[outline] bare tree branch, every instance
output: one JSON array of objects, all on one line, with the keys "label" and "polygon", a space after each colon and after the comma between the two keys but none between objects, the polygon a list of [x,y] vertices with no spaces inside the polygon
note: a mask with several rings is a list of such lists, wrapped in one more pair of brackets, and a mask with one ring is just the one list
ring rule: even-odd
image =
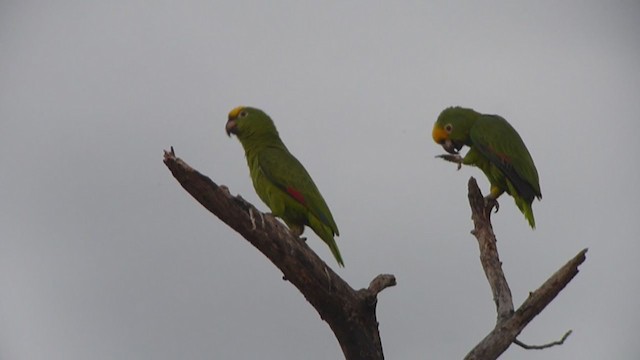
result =
[{"label": "bare tree branch", "polygon": [[569,337],[572,332],[572,330],[568,330],[560,340],[541,345],[528,345],[516,339],[514,342],[517,345],[525,349],[530,350],[539,350],[544,349],[558,345],[562,345],[567,338]]},{"label": "bare tree branch", "polygon": [[394,275],[378,275],[367,288],[356,291],[352,288],[316,255],[305,243],[295,236],[279,221],[270,214],[264,214],[239,196],[233,197],[225,186],[219,186],[209,178],[203,175],[175,156],[173,147],[170,152],[164,151],[164,162],[178,182],[202,205],[241,235],[268,258],[277,267],[282,271],[284,278],[293,284],[316,310],[322,319],[327,322],[335,335],[347,360],[364,359],[384,359],[376,315],[377,294],[385,288],[396,284]]},{"label": "bare tree branch", "polygon": [[[289,281],[298,288],[332,330],[339,342],[346,359],[384,359],[376,315],[377,295],[386,288],[396,284],[395,277],[391,275],[377,275],[365,289],[354,290],[316,255],[305,243],[295,236],[279,221],[269,214],[264,214],[239,196],[232,196],[226,187],[218,185],[175,156],[172,147],[171,152],[165,151],[164,162],[181,185],[203,206],[240,234],[282,271],[284,279]],[[572,331],[567,332],[561,340],[543,345],[529,346],[515,339],[533,318],[539,314],[578,273],[578,266],[585,261],[587,249],[581,251],[527,298],[515,312],[510,289],[501,267],[490,218],[492,206],[486,204],[475,180],[471,178],[469,182],[469,198],[474,224],[473,234],[478,240],[481,262],[492,291],[498,316],[495,327],[464,359],[497,359],[513,342],[526,349],[542,349],[563,343]]]},{"label": "bare tree branch", "polygon": [[[581,251],[554,274],[541,286],[533,292],[514,313],[512,299],[510,290],[502,269],[497,250],[495,237],[490,220],[492,206],[486,204],[474,178],[470,178],[469,183],[469,199],[475,228],[472,232],[479,242],[481,262],[494,296],[498,317],[495,328],[464,358],[468,360],[475,359],[497,359],[514,341],[528,323],[543,310],[578,273],[578,266],[585,261],[587,249]],[[567,333],[560,343],[566,339]]]},{"label": "bare tree branch", "polygon": [[514,309],[511,292],[501,266],[502,262],[500,261],[497,249],[495,235],[490,220],[492,206],[487,206],[474,178],[471,178],[469,182],[469,200],[472,211],[472,218],[474,222],[474,229],[471,233],[477,238],[480,249],[480,257],[482,266],[491,288],[496,306],[498,318],[497,321],[500,322],[505,320],[512,316]]}]

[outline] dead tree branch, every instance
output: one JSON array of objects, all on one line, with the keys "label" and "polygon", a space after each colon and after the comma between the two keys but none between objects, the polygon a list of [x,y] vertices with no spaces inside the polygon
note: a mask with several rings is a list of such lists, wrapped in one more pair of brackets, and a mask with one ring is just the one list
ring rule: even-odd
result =
[{"label": "dead tree branch", "polygon": [[[486,204],[473,176],[469,181],[469,198],[474,226],[472,233],[479,243],[481,263],[491,288],[496,305],[497,313],[497,320],[495,328],[466,355],[465,359],[497,359],[513,342],[519,342],[516,338],[534,317],[538,315],[578,273],[578,266],[585,261],[587,249],[581,251],[554,274],[529,296],[515,312],[509,287],[503,272],[497,251],[495,235],[490,221],[490,217],[493,206]],[[571,332],[569,332],[557,343],[561,344]]]},{"label": "dead tree branch", "polygon": [[514,342],[517,345],[525,349],[530,350],[539,350],[544,349],[558,345],[562,345],[567,338],[569,337],[572,332],[572,330],[568,330],[560,340],[541,345],[528,345],[516,339]]},{"label": "dead tree branch", "polygon": [[202,205],[242,236],[261,252],[277,267],[282,271],[285,279],[293,284],[316,310],[322,319],[327,322],[334,333],[347,360],[364,359],[384,359],[376,314],[377,295],[380,291],[396,284],[395,277],[391,275],[378,275],[366,289],[355,290],[350,286],[319,258],[305,243],[295,236],[279,221],[269,214],[264,214],[239,196],[232,196],[225,186],[219,186],[209,178],[203,175],[175,156],[172,147],[171,152],[165,151],[163,161],[183,188],[188,192]]},{"label": "dead tree branch", "polygon": [[469,199],[472,210],[472,218],[474,222],[474,229],[471,233],[477,238],[480,249],[480,257],[482,266],[491,288],[496,306],[498,318],[498,322],[508,319],[513,313],[514,308],[510,289],[502,269],[502,263],[499,258],[496,244],[495,235],[490,220],[492,206],[487,206],[474,178],[469,181]]}]

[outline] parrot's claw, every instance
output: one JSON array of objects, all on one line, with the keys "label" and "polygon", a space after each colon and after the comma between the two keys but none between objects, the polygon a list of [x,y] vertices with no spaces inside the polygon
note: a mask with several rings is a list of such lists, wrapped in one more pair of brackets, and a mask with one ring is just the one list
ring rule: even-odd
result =
[{"label": "parrot's claw", "polygon": [[302,235],[304,231],[304,226],[294,225],[289,225],[289,229],[292,234],[296,237],[300,238],[301,240],[306,241],[306,238],[304,238],[300,235]]},{"label": "parrot's claw", "polygon": [[490,210],[494,208],[495,208],[495,212],[493,213],[497,213],[499,210],[499,204],[497,200],[490,196],[488,196],[484,198],[485,202],[485,206],[489,208]]},{"label": "parrot's claw", "polygon": [[460,170],[462,166],[463,158],[458,154],[440,154],[442,155],[437,155],[436,158],[440,158],[447,161],[452,162],[457,164],[457,170]]},{"label": "parrot's claw", "polygon": [[307,237],[300,236],[299,239],[304,242],[308,241],[307,240]]}]

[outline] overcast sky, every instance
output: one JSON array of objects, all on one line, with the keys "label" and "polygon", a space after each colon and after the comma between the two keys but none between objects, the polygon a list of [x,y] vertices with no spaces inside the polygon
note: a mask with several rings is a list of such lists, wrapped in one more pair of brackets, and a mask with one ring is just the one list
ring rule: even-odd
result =
[{"label": "overcast sky", "polygon": [[[493,328],[496,316],[490,290],[481,268],[465,190],[469,176],[476,176],[485,194],[489,184],[477,168],[455,169],[455,165],[433,158],[443,150],[431,140],[431,127],[441,110],[454,104],[504,116],[519,132],[531,152],[540,175],[543,200],[532,205],[538,229],[532,231],[510,197],[504,197],[493,221],[501,257],[516,306],[571,257],[588,246],[587,260],[577,277],[519,338],[534,345],[559,339],[569,328],[575,331],[564,345],[540,352],[511,347],[502,359],[639,359],[640,304],[640,165],[637,141],[640,107],[640,3],[632,1],[451,2],[340,2],[333,3],[210,1],[3,1],[0,9],[0,360],[74,359],[340,359],[343,353],[329,328],[299,293],[264,256],[186,194],[162,163],[162,150],[174,146],[179,156],[218,183],[267,211],[253,190],[241,145],[223,131],[228,112],[238,104],[259,107],[272,116],[285,143],[312,175],[334,215],[341,234],[337,240],[347,267],[336,271],[355,288],[365,287],[379,273],[395,273],[398,285],[379,294],[378,315],[385,354],[388,359],[460,359]],[[325,245],[310,231],[308,244],[335,269],[337,265]]]}]

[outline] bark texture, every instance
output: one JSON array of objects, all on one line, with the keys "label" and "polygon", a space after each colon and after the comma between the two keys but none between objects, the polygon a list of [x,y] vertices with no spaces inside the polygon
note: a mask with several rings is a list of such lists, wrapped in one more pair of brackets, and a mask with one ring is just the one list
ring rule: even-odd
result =
[{"label": "bark texture", "polygon": [[288,228],[270,214],[264,214],[239,196],[232,196],[226,187],[218,185],[175,156],[173,149],[164,153],[164,162],[178,182],[203,206],[237,232],[261,252],[277,267],[282,271],[284,278],[296,287],[330,327],[334,333],[347,360],[366,359],[384,359],[376,314],[377,296],[383,289],[396,285],[395,276],[386,274],[376,276],[367,288],[355,290],[340,277],[299,238],[291,234]]},{"label": "bark texture", "polygon": [[[175,156],[173,149],[164,153],[164,162],[181,186],[207,209],[243,237],[266,256],[283,274],[284,279],[290,282],[299,290],[333,331],[347,360],[369,359],[374,360],[384,359],[376,315],[377,295],[386,288],[396,284],[395,276],[387,274],[381,274],[374,278],[367,288],[355,290],[340,277],[299,238],[293,235],[288,228],[270,214],[264,214],[239,196],[232,196],[226,187],[218,185]],[[587,249],[581,251],[563,266],[528,297],[518,309],[514,310],[510,288],[502,270],[490,217],[493,206],[485,201],[474,178],[470,178],[468,195],[474,224],[473,234],[478,241],[481,263],[493,294],[496,305],[497,319],[494,329],[468,353],[465,359],[495,360],[513,343],[528,349],[541,349],[563,343],[570,331],[560,340],[541,346],[524,344],[516,338],[530,321],[541,312],[578,273],[578,266],[584,262]]]},{"label": "bark texture", "polygon": [[482,266],[492,291],[497,311],[497,321],[494,329],[468,353],[465,359],[489,360],[498,358],[514,342],[526,348],[539,349],[562,343],[570,333],[569,331],[562,340],[548,345],[538,346],[531,346],[525,345],[518,341],[517,337],[530,321],[542,311],[578,273],[578,266],[585,261],[587,249],[583,249],[556,272],[528,297],[515,312],[510,289],[503,272],[497,249],[495,236],[490,219],[493,204],[487,204],[474,178],[470,178],[468,185],[468,194],[474,225],[472,233],[477,239],[480,250],[480,257]]}]

